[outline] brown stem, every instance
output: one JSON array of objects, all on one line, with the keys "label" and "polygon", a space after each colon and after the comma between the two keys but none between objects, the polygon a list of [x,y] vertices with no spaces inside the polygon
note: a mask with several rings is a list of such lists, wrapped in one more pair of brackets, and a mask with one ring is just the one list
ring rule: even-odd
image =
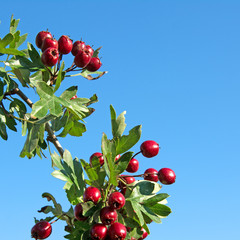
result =
[{"label": "brown stem", "polygon": [[[53,143],[56,148],[61,156],[62,158],[64,152],[63,148],[57,138],[50,126],[48,122],[47,124],[46,122],[45,129],[48,133],[48,140]],[[16,94],[23,100],[28,104],[28,106],[32,108],[33,104],[33,103],[19,88],[15,88],[15,89],[11,91],[11,94]]]}]

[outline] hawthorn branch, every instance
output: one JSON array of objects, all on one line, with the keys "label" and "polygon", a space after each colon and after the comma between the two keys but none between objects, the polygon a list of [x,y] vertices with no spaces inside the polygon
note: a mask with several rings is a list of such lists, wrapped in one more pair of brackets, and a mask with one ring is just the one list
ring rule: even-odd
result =
[{"label": "hawthorn branch", "polygon": [[[57,138],[48,122],[47,124],[46,122],[45,129],[48,133],[48,141],[52,142],[54,146],[55,146],[61,157],[63,157],[64,150]],[[33,102],[18,88],[14,88],[9,94],[9,95],[13,94],[17,94],[21,99],[27,103],[30,108],[32,108],[33,104]]]}]

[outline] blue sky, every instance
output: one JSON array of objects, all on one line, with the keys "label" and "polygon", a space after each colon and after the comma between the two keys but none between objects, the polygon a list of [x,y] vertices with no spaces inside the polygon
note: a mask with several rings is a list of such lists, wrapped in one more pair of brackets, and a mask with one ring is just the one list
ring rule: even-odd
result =
[{"label": "blue sky", "polygon": [[[73,85],[79,85],[78,97],[89,97],[97,92],[99,103],[95,104],[96,111],[87,121],[87,131],[82,138],[67,137],[60,140],[63,146],[75,156],[88,160],[91,154],[100,150],[101,136],[103,132],[110,136],[110,122],[109,105],[113,104],[118,114],[126,110],[127,131],[136,125],[143,124],[141,141],[132,150],[138,152],[141,142],[150,139],[157,141],[162,148],[157,157],[150,159],[139,156],[140,168],[139,173],[150,167],[158,169],[165,167],[173,168],[177,176],[176,183],[170,186],[163,186],[162,191],[171,194],[168,205],[172,208],[172,213],[161,225],[153,223],[149,226],[151,234],[147,239],[152,240],[169,238],[178,240],[239,239],[239,191],[240,177],[239,173],[240,141],[239,81],[240,77],[240,1],[150,1],[84,1],[14,1],[1,3],[0,31],[2,37],[7,33],[11,14],[20,21],[19,28],[22,33],[29,33],[27,41],[34,43],[36,34],[40,31],[48,29],[57,39],[62,35],[68,35],[75,40],[81,39],[96,47],[102,46],[101,54],[103,65],[101,69],[110,72],[96,82],[77,77],[64,82],[60,90]],[[33,225],[33,217],[44,217],[36,211],[48,203],[40,197],[43,192],[51,192],[67,211],[69,206],[62,188],[64,183],[52,177],[50,159],[22,159],[18,157],[25,140],[19,133],[9,133],[9,141],[0,140],[1,158],[1,178],[2,186],[0,199],[2,239],[30,239],[30,230]],[[63,225],[59,222],[54,225],[53,233],[48,239],[63,239]],[[33,101],[37,100],[32,91],[28,91],[29,96]],[[67,56],[65,60],[71,65],[71,56]]]}]

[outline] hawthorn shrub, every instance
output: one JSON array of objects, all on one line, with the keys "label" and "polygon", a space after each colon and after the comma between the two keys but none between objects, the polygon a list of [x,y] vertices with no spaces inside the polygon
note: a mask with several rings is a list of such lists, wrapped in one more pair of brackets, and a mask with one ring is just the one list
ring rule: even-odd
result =
[{"label": "hawthorn shrub", "polygon": [[[174,183],[176,177],[174,171],[168,168],[158,170],[149,167],[143,174],[135,174],[139,167],[139,161],[135,158],[139,153],[148,158],[155,157],[159,152],[159,144],[151,139],[141,143],[139,152],[135,153],[131,151],[132,147],[137,144],[141,136],[141,125],[133,127],[128,133],[124,134],[126,126],[124,112],[117,116],[115,109],[110,105],[112,136],[111,140],[103,132],[101,144],[101,152],[93,153],[88,161],[72,157],[70,152],[61,146],[59,139],[68,135],[76,137],[80,137],[86,130],[84,119],[91,115],[95,110],[91,105],[99,101],[96,94],[88,98],[82,98],[77,95],[78,86],[73,86],[64,90],[57,98],[56,93],[64,79],[79,76],[91,80],[95,80],[103,76],[107,71],[99,71],[102,65],[99,56],[100,48],[94,50],[91,46],[81,40],[74,41],[65,35],[60,36],[58,40],[54,39],[49,31],[41,31],[37,34],[35,43],[38,50],[31,43],[27,43],[27,49],[18,50],[25,41],[28,34],[22,34],[17,29],[19,21],[11,17],[9,33],[0,40],[0,55],[1,59],[0,76],[0,135],[3,140],[8,140],[7,130],[17,131],[16,125],[21,124],[23,136],[27,137],[20,154],[21,158],[45,157],[44,152],[53,144],[57,152],[50,151],[53,169],[52,176],[64,181],[65,184],[63,188],[71,205],[70,209],[65,212],[51,193],[43,193],[42,197],[52,202],[52,205],[43,206],[39,211],[49,215],[45,218],[37,220],[31,230],[31,236],[36,239],[46,239],[54,230],[53,223],[61,220],[66,222],[65,230],[67,233],[64,237],[71,240],[104,239],[118,240],[129,239],[145,239],[150,233],[148,226],[152,221],[159,223],[170,214],[171,210],[166,204],[167,193],[159,193],[162,187],[159,182],[166,185]],[[34,103],[24,93],[24,88],[33,88],[40,99]],[[73,54],[73,65],[65,67],[63,59],[65,54]]]}]

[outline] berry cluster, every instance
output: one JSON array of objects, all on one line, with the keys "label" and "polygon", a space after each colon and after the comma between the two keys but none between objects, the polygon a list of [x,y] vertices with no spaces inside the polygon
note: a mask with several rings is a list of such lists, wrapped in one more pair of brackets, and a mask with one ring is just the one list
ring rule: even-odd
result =
[{"label": "berry cluster", "polygon": [[43,64],[48,67],[52,67],[61,61],[63,55],[69,54],[71,52],[74,57],[74,63],[72,68],[77,67],[88,70],[88,71],[93,72],[97,71],[101,66],[102,64],[100,60],[97,56],[94,56],[94,50],[90,45],[86,45],[84,41],[77,41],[73,42],[68,36],[62,35],[58,40],[54,39],[51,33],[47,31],[42,31],[37,34],[36,39],[36,46],[42,50],[42,54],[41,59]]},{"label": "berry cluster", "polygon": [[[78,203],[74,209],[74,216],[76,220],[81,222],[88,221],[90,216],[85,215],[83,205],[91,201],[94,205],[100,205],[102,206],[99,212],[99,221],[92,224],[90,230],[90,237],[94,240],[123,240],[127,237],[127,232],[131,232],[131,228],[120,223],[118,217],[119,212],[122,213],[126,212],[125,205],[125,196],[128,185],[136,181],[134,177],[143,177],[144,180],[158,182],[158,180],[163,184],[169,185],[175,182],[176,176],[173,170],[169,168],[163,168],[158,171],[152,168],[148,168],[143,174],[133,176],[129,175],[122,175],[118,176],[118,186],[119,190],[112,188],[108,193],[107,197],[105,199],[101,194],[101,190],[96,187],[90,186],[85,189],[82,199],[84,203]],[[134,173],[138,171],[139,167],[139,162],[134,157],[140,153],[147,158],[151,158],[157,155],[159,151],[159,146],[155,141],[149,140],[142,143],[140,147],[140,151],[133,156],[133,157],[129,162],[126,171],[130,173]],[[36,239],[45,239],[52,233],[51,224],[42,220],[32,228],[32,236]],[[90,165],[93,165],[93,159],[98,158],[100,166],[103,166],[104,162],[104,157],[102,153],[96,152],[90,156]],[[142,235],[139,239],[131,238],[131,240],[143,240],[149,235],[144,228],[141,228]],[[115,158],[116,165],[122,156],[118,155]]]}]

